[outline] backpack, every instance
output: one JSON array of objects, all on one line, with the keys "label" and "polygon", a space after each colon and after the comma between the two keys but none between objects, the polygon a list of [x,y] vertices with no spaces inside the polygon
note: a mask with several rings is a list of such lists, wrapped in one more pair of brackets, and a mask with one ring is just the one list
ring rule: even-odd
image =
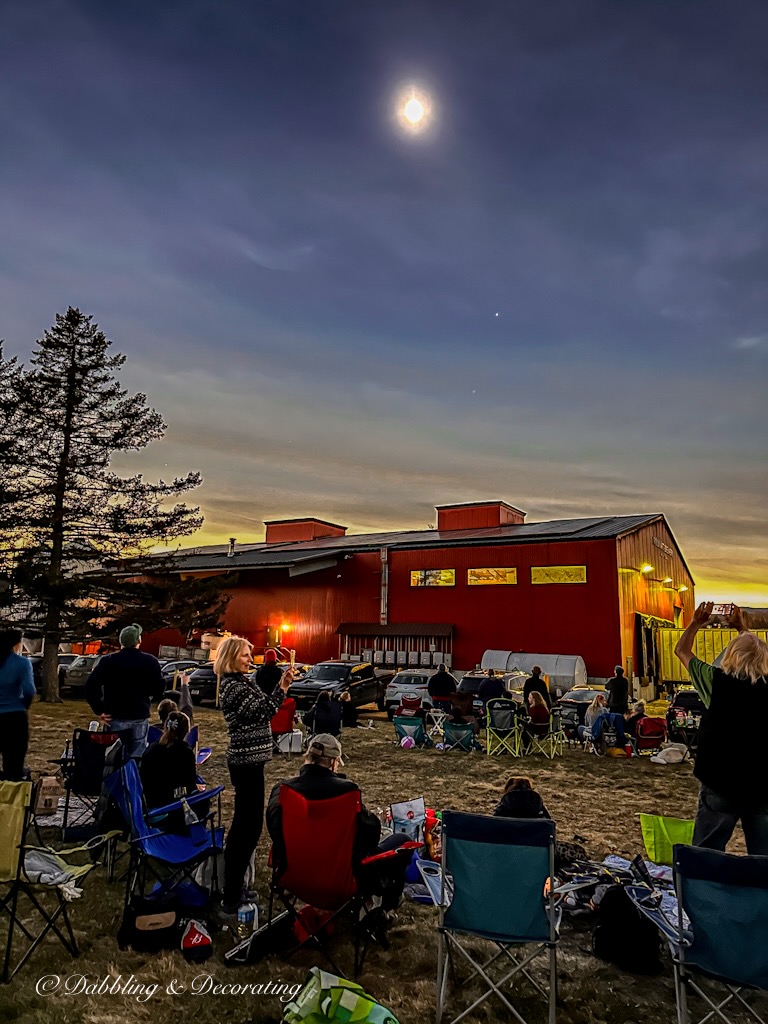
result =
[{"label": "backpack", "polygon": [[179,947],[179,930],[180,922],[176,900],[172,895],[155,900],[147,897],[134,896],[124,908],[123,918],[117,936],[118,947],[122,950],[130,948],[137,952],[154,953],[167,949],[174,949]]},{"label": "backpack", "polygon": [[597,907],[597,919],[592,938],[592,952],[596,957],[636,974],[650,975],[660,973],[663,967],[660,959],[661,945],[658,928],[635,907],[623,886],[616,884],[608,887]]}]

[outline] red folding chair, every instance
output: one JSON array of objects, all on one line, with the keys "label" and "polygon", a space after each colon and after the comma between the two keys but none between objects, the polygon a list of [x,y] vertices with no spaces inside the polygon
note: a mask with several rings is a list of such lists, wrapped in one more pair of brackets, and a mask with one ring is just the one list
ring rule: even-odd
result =
[{"label": "red folding chair", "polygon": [[635,731],[634,746],[637,753],[659,751],[667,738],[667,725],[664,719],[646,716],[637,720]]},{"label": "red folding chair", "polygon": [[270,722],[270,727],[272,735],[273,747],[273,752],[279,752],[279,742],[280,738],[293,732],[296,713],[296,703],[295,699],[289,697],[284,700],[278,711],[272,718]]},{"label": "red folding chair", "polygon": [[[273,903],[276,896],[305,935],[288,955],[310,941],[318,947],[337,975],[342,975],[327,947],[329,925],[343,914],[350,913],[354,924],[354,978],[361,972],[370,935],[359,926],[366,893],[361,890],[353,868],[353,858],[358,816],[362,807],[360,790],[353,790],[331,799],[310,801],[285,784],[280,788],[279,802],[282,812],[282,832],[285,854],[285,864],[272,863],[273,872],[270,890],[269,921],[273,919]],[[417,842],[408,842],[396,849],[365,858],[361,863],[362,867],[400,856],[411,860],[413,850],[422,846]],[[299,903],[323,911],[326,915],[300,916]]]}]

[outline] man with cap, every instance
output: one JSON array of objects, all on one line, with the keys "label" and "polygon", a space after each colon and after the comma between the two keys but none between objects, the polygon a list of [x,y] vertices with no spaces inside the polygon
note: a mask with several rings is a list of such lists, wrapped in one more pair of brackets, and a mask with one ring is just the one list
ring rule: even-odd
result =
[{"label": "man with cap", "polygon": [[[281,786],[289,787],[309,801],[328,800],[347,792],[359,790],[359,786],[338,771],[343,765],[341,744],[339,738],[328,734],[319,734],[311,739],[300,773],[294,778],[276,784],[271,793],[266,813],[266,825],[273,842],[273,862],[279,871],[287,863],[282,831],[282,809],[279,800]],[[360,862],[365,858],[374,854],[396,849],[409,840],[405,834],[395,834],[380,842],[381,823],[378,817],[362,805],[358,817],[353,856],[353,869],[364,892],[381,894],[382,910],[389,920],[402,895],[409,858],[388,858],[380,865],[361,867]]]},{"label": "man with cap", "polygon": [[552,706],[551,696],[546,682],[542,677],[542,668],[537,665],[532,668],[532,675],[526,679],[523,689],[523,706],[527,708],[529,704],[529,699],[531,692],[537,692],[541,694],[548,708]]},{"label": "man with cap", "polygon": [[159,662],[155,657],[140,651],[142,627],[136,623],[123,628],[119,635],[120,651],[100,658],[86,683],[86,698],[94,712],[113,732],[131,733],[132,739],[125,743],[127,757],[139,759],[146,748],[151,703],[159,701],[163,695],[165,687]]}]

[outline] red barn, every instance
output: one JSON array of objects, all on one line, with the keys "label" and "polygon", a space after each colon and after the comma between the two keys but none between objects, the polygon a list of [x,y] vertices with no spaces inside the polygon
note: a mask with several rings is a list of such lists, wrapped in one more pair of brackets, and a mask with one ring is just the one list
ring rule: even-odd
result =
[{"label": "red barn", "polygon": [[437,506],[437,529],[347,536],[345,527],[313,518],[267,521],[265,542],[189,549],[178,554],[181,575],[217,574],[233,596],[227,610],[226,629],[250,639],[257,650],[273,644],[295,649],[300,659],[313,662],[345,654],[372,657],[380,664],[402,665],[447,659],[456,669],[472,669],[487,648],[582,656],[591,677],[609,677],[618,663],[630,673],[651,680],[660,674],[653,627],[687,623],[694,606],[693,579],[663,515],[614,516],[525,523],[525,513],[500,500]]}]

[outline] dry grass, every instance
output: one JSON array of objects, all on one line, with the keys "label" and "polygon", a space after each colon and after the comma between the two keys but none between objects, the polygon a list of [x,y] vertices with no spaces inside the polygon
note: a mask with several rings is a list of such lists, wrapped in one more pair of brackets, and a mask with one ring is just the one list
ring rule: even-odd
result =
[{"label": "dry grass", "polygon": [[[632,761],[600,759],[573,750],[554,763],[533,756],[520,761],[429,751],[403,751],[392,744],[392,728],[376,714],[376,729],[344,734],[346,773],[360,783],[367,806],[374,809],[394,800],[424,795],[429,805],[490,813],[508,774],[531,774],[558,824],[559,837],[568,841],[575,833],[586,838],[590,854],[598,858],[610,852],[631,856],[642,851],[637,815],[642,810],[690,817],[695,807],[696,786],[689,766],[661,767],[639,758]],[[273,958],[248,967],[228,968],[222,959],[229,942],[225,934],[215,933],[215,956],[203,967],[186,964],[179,954],[168,953],[154,957],[118,950],[115,939],[122,908],[122,886],[107,884],[101,867],[87,879],[85,896],[72,907],[72,917],[82,953],[78,961],[70,961],[57,945],[47,943],[6,989],[0,990],[0,1019],[27,1024],[60,1021],[64,1024],[107,1024],[134,1020],[161,1024],[192,1014],[199,1024],[220,1024],[226,1020],[264,1022],[281,1019],[280,1000],[271,996],[191,995],[192,978],[210,973],[220,983],[301,982],[314,958],[302,952],[289,965]],[[562,1006],[557,1018],[562,1024],[645,1023],[673,1017],[671,972],[654,981],[623,974],[589,956],[589,923],[565,921],[559,962]],[[405,1024],[433,1019],[436,950],[434,909],[410,903],[403,905],[388,952],[372,948],[361,982]],[[47,772],[46,760],[59,755],[69,732],[89,719],[84,703],[68,702],[58,706],[34,705],[32,713],[30,764],[35,774]],[[50,973],[63,976],[84,975],[93,983],[110,974],[160,987],[145,1003],[126,995],[37,995],[36,980]],[[202,708],[196,717],[204,743],[215,750],[204,771],[210,784],[227,783],[225,730],[219,712]],[[297,771],[300,759],[272,761],[267,770],[268,785]],[[491,1001],[467,1019],[468,1024],[506,1019]],[[533,1024],[546,1018],[541,1005],[526,995],[520,1002],[521,1012]],[[165,989],[173,979],[186,993],[172,996]],[[224,802],[224,820],[228,822],[231,811],[229,793]],[[262,839],[261,862],[266,861],[266,842]]]}]

